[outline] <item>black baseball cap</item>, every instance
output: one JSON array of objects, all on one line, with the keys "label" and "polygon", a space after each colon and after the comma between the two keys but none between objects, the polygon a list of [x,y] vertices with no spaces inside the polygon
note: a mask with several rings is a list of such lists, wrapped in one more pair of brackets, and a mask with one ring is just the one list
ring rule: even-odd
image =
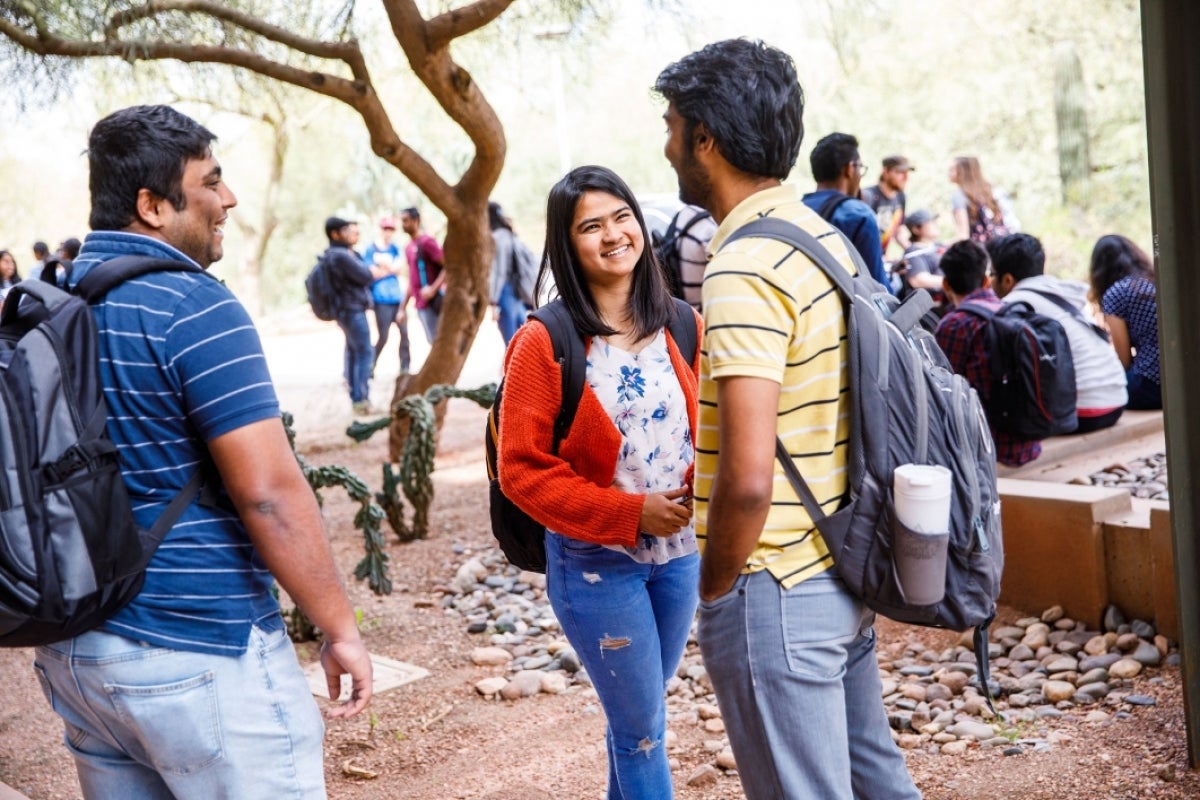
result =
[{"label": "black baseball cap", "polygon": [[904,224],[911,229],[929,222],[937,218],[938,215],[926,209],[918,209],[909,214],[905,217]]},{"label": "black baseball cap", "polygon": [[328,238],[334,231],[336,231],[356,223],[336,216],[331,216],[326,219],[325,224],[325,233]]}]

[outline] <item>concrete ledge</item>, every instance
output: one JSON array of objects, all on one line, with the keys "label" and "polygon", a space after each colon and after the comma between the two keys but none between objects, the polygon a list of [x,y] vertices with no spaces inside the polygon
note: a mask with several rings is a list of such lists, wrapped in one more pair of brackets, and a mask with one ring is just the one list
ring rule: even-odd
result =
[{"label": "concrete ledge", "polygon": [[1171,524],[1168,502],[1134,499],[1126,490],[1085,485],[1005,478],[999,480],[1005,559],[1000,601],[1033,614],[1060,603],[1070,616],[1099,628],[1106,606],[1114,603],[1129,617],[1151,621],[1167,637],[1178,638],[1178,611],[1176,606]]},{"label": "concrete ledge", "polygon": [[1042,455],[1034,461],[1020,467],[998,466],[998,477],[1066,483],[1075,478],[1087,476],[1116,462],[1165,451],[1165,440],[1162,411],[1126,411],[1113,427],[1085,434],[1053,437],[1042,441]]},{"label": "concrete ledge", "polygon": [[1099,487],[999,479],[1005,558],[1001,597],[1003,602],[1034,613],[1060,603],[1072,617],[1083,620],[1093,627],[1098,626],[1109,600],[1108,569],[1102,520],[1129,512],[1132,506],[1130,494],[1126,491]]},{"label": "concrete ledge", "polygon": [[27,796],[13,789],[4,783],[0,783],[0,800],[30,800]]}]

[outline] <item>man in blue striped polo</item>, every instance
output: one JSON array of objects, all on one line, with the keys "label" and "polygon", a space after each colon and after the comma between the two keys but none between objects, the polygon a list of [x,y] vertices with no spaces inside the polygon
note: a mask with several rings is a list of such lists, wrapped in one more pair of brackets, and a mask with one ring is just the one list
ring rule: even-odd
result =
[{"label": "man in blue striped polo", "polygon": [[[271,584],[276,581],[324,633],[321,656],[332,698],[338,698],[342,673],[352,676],[351,698],[329,710],[330,717],[347,717],[364,709],[371,695],[372,666],[327,543],[317,503],[290,449],[260,341],[246,310],[221,282],[204,271],[162,271],[121,283],[95,306],[108,425],[139,524],[148,527],[197,470],[208,469],[215,502],[192,502],[155,552],[139,596],[96,630],[37,650],[35,666],[47,682],[54,709],[62,718],[85,798],[324,798],[322,721],[285,630]],[[72,284],[117,256],[134,254],[189,263],[206,269],[221,257],[227,212],[237,203],[210,148],[215,135],[167,106],[137,106],[113,113],[96,124],[89,137],[91,228],[71,273]]]}]

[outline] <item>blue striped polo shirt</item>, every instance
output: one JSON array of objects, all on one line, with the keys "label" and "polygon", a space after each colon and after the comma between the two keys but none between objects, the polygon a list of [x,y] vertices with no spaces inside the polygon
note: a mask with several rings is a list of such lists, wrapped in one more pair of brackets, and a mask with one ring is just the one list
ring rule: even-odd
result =
[{"label": "blue striped polo shirt", "polygon": [[[148,528],[204,461],[207,441],[251,423],[279,416],[280,410],[257,332],[244,307],[220,281],[204,272],[158,272],[133,279],[113,289],[93,310],[98,325],[102,383],[109,412],[108,429],[119,451],[122,472],[138,523]],[[281,626],[277,602],[270,590],[273,581],[221,487],[222,509],[192,503],[168,534],[150,562],[141,594],[102,626],[106,631],[155,645],[203,653],[237,655],[245,652],[252,623],[271,629]],[[73,268],[72,284],[114,256],[133,254],[188,261],[188,257],[164,242],[137,234],[105,231],[88,234]]]}]

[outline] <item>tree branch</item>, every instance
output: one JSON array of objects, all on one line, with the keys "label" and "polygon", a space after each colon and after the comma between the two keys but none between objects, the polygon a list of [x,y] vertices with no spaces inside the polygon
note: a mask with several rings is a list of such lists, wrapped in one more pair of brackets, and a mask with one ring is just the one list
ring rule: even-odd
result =
[{"label": "tree branch", "polygon": [[241,67],[264,76],[327,96],[352,105],[369,90],[369,81],[353,80],[319,71],[301,69],[251,52],[223,46],[195,44],[180,44],[158,41],[134,41],[112,40],[97,41],[67,40],[45,32],[30,34],[8,21],[0,18],[0,32],[25,49],[38,55],[73,58],[96,57],[118,57],[127,61],[172,59],[188,63],[217,63]]},{"label": "tree branch", "polygon": [[429,49],[438,49],[447,45],[454,39],[465,35],[485,26],[497,18],[511,5],[514,0],[477,0],[471,4],[451,10],[430,19],[425,26]]},{"label": "tree branch", "polygon": [[105,39],[118,39],[120,29],[136,21],[153,17],[163,13],[177,12],[202,14],[225,21],[294,50],[316,57],[347,61],[352,51],[359,50],[355,42],[325,42],[298,35],[291,31],[265,22],[261,19],[221,3],[208,0],[151,0],[142,6],[131,8],[114,14],[104,26]]}]

